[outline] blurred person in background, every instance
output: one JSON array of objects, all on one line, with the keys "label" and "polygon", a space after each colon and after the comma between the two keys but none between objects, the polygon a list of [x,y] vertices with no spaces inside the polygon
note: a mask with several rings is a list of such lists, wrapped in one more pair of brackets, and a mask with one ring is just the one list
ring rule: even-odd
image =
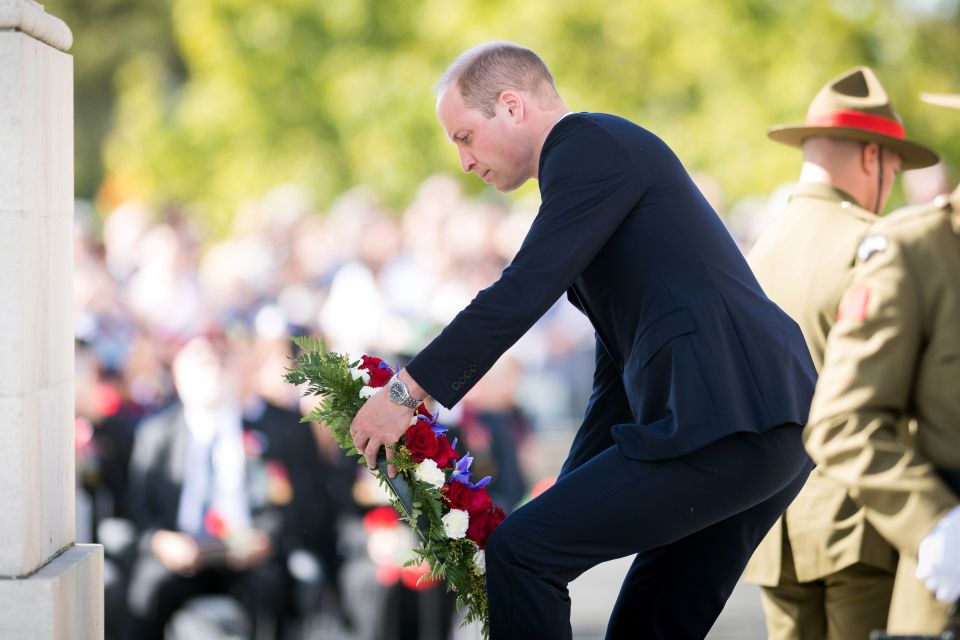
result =
[{"label": "blurred person in background", "polygon": [[340,249],[343,261],[334,271],[329,286],[329,293],[320,312],[319,323],[322,333],[327,337],[331,348],[357,355],[368,349],[384,352],[381,340],[393,334],[384,330],[393,315],[390,297],[386,292],[384,281],[389,278],[389,271],[399,253],[401,246],[401,237],[399,225],[368,197],[358,192],[345,197],[331,212],[328,222],[331,233],[343,240]]},{"label": "blurred person in background", "polygon": [[133,536],[132,527],[125,526],[113,536],[100,525],[126,518],[128,466],[133,444],[133,424],[123,416],[121,396],[115,381],[102,374],[100,362],[90,346],[78,341],[76,347],[74,388],[75,392],[75,420],[76,466],[78,481],[78,509],[77,542],[101,542],[105,547],[103,564],[105,636],[109,638],[120,638],[126,623],[125,594]]},{"label": "blurred person in background", "polygon": [[342,514],[343,497],[334,494],[344,489],[338,481],[340,462],[324,455],[311,426],[302,423],[296,388],[286,382],[283,377],[294,346],[288,336],[288,327],[278,307],[264,306],[255,316],[252,333],[235,328],[227,333],[231,336],[231,369],[239,375],[245,432],[256,435],[263,461],[268,502],[278,507],[283,517],[278,550],[294,580],[289,600],[295,605],[296,618],[303,629],[307,629],[322,607],[328,607],[333,617],[342,618],[339,580],[342,558],[337,549],[337,534]]},{"label": "blurred person in background", "polygon": [[94,505],[94,524],[104,517],[125,517],[127,508],[127,485],[128,467],[133,445],[133,424],[122,415],[122,398],[116,380],[104,375],[97,357],[87,344],[78,343],[76,348],[75,411],[78,439],[84,439],[89,446],[87,463],[79,467],[85,471],[81,476],[83,487],[91,493]]},{"label": "blurred person in background", "polygon": [[748,196],[740,199],[733,203],[724,222],[741,251],[746,255],[769,225],[782,214],[795,187],[795,183],[790,182],[780,185],[771,193],[763,196],[757,195]]},{"label": "blurred person in background", "polygon": [[199,337],[191,339],[177,352],[172,366],[178,401],[164,411],[147,419],[137,432],[130,468],[129,512],[141,535],[139,555],[132,570],[128,599],[131,621],[130,638],[163,638],[165,626],[176,610],[193,595],[226,592],[238,599],[252,616],[255,629],[275,631],[284,609],[286,571],[278,559],[278,538],[282,526],[281,515],[253,483],[259,455],[257,437],[244,433],[242,412],[221,341]]},{"label": "blurred person in background", "polygon": [[109,212],[103,224],[102,238],[105,262],[110,275],[117,283],[125,284],[140,265],[140,250],[142,237],[155,225],[156,213],[141,202],[130,201]]},{"label": "blurred person in background", "polygon": [[[804,124],[773,127],[768,134],[773,140],[803,149],[801,176],[786,208],[757,241],[749,255],[749,262],[765,292],[799,323],[818,371],[822,367],[828,335],[838,316],[841,298],[851,278],[861,241],[885,205],[899,170],[931,166],[939,159],[934,152],[905,138],[904,128],[878,78],[869,67],[855,67],[830,80],[811,102]],[[842,485],[815,468],[802,490],[758,548],[745,573],[746,581],[763,586],[762,601],[771,640],[827,639],[832,640],[866,640],[872,630],[885,627],[897,562],[897,552],[868,521],[867,512]]]},{"label": "blurred person in background", "polygon": [[459,417],[455,420],[464,451],[469,451],[474,460],[471,469],[477,477],[490,476],[495,479],[488,487],[489,493],[495,504],[502,507],[509,514],[518,504],[527,491],[527,483],[520,465],[520,450],[529,434],[530,424],[517,405],[517,393],[521,374],[519,362],[508,354],[504,355],[464,398],[459,411]]},{"label": "blurred person in background", "polygon": [[168,223],[162,223],[149,229],[141,239],[138,269],[131,275],[126,291],[130,307],[142,321],[147,322],[157,334],[170,338],[194,335],[210,324],[209,308],[203,304],[203,295],[200,289],[195,270],[193,239],[188,237],[183,229]]},{"label": "blurred person in background", "polygon": [[949,194],[951,190],[951,183],[949,178],[947,165],[941,161],[933,165],[904,173],[902,180],[903,188],[907,204],[912,205],[929,203],[939,196]]},{"label": "blurred person in background", "polygon": [[[407,207],[401,219],[404,248],[407,260],[412,262],[425,290],[432,290],[439,279],[449,268],[448,262],[452,257],[443,244],[443,235],[447,222],[463,205],[465,198],[457,181],[448,176],[431,176],[420,185],[412,202]],[[429,250],[417,250],[418,247],[429,247]]]}]

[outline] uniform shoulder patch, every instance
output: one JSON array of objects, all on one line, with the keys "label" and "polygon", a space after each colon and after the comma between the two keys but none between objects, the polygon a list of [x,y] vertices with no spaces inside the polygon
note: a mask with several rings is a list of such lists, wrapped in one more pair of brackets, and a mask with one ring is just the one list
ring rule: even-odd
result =
[{"label": "uniform shoulder patch", "polygon": [[870,288],[864,284],[855,284],[846,291],[841,301],[837,311],[836,318],[837,323],[842,320],[856,322],[863,322],[867,317],[867,310],[871,293]]},{"label": "uniform shoulder patch", "polygon": [[865,237],[861,242],[857,250],[857,257],[860,262],[865,262],[870,259],[873,255],[884,252],[889,247],[889,242],[885,235],[873,234]]}]

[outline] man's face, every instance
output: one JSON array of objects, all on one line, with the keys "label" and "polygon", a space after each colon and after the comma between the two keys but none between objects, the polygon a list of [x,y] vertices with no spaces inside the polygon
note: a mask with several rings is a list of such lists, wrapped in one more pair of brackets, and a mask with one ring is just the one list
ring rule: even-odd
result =
[{"label": "man's face", "polygon": [[467,173],[474,172],[485,182],[492,185],[502,193],[516,189],[533,176],[531,154],[522,120],[517,120],[506,105],[498,102],[495,117],[489,118],[478,109],[470,109],[465,105],[455,82],[442,93],[437,105],[437,117],[447,136],[458,148],[461,167]]},{"label": "man's face", "polygon": [[223,366],[222,359],[215,346],[205,338],[200,337],[190,340],[175,356],[172,364],[176,391],[185,406],[211,408],[225,399],[229,386]]}]

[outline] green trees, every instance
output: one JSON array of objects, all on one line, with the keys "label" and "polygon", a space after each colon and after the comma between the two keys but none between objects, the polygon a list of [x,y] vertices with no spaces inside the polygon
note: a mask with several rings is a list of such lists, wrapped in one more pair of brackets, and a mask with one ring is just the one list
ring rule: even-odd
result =
[{"label": "green trees", "polygon": [[[755,0],[585,3],[580,0],[335,0],[165,0],[153,3],[125,3],[121,0],[61,0],[47,9],[64,17],[75,31],[77,76],[78,188],[85,195],[97,188],[97,173],[87,164],[96,158],[83,137],[110,128],[103,145],[107,197],[142,195],[155,200],[193,203],[203,215],[225,222],[240,201],[282,181],[299,181],[310,186],[322,204],[357,183],[373,187],[389,204],[403,205],[423,178],[438,171],[457,172],[456,155],[435,122],[433,84],[447,63],[463,49],[490,39],[510,39],[531,47],[547,60],[571,109],[611,112],[631,118],[664,137],[692,170],[712,174],[731,198],[769,190],[796,174],[799,156],[765,140],[767,125],[801,119],[811,97],[828,78],[853,64],[872,64],[888,87],[912,134],[960,162],[960,116],[918,102],[919,90],[960,91],[960,44],[956,0]],[[104,121],[105,105],[115,95],[112,119]]]}]

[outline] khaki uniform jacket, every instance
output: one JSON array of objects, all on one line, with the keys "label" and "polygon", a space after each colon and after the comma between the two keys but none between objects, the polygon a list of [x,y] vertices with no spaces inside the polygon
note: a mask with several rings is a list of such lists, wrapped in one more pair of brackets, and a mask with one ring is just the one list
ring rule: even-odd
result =
[{"label": "khaki uniform jacket", "polygon": [[960,470],[960,189],[932,205],[903,210],[876,223],[861,246],[852,284],[841,304],[840,318],[829,336],[824,365],[804,435],[807,449],[825,474],[847,486],[853,499],[864,507],[869,522],[899,550],[901,558],[891,605],[890,632],[932,633],[942,629],[944,609],[911,573],[919,543],[941,516],[958,504],[958,498],[937,472]]},{"label": "khaki uniform jacket", "polygon": [[[747,258],[766,294],[800,325],[818,371],[822,366],[827,336],[834,324],[840,300],[850,281],[858,247],[868,229],[878,218],[855,204],[851,196],[829,185],[817,183],[799,183],[784,212],[760,238]],[[864,509],[849,497],[845,488],[815,469],[801,492],[761,543],[747,567],[744,577],[750,583],[775,587],[780,581],[784,554],[792,549],[797,578],[801,583],[818,579],[860,562],[893,572],[896,565],[896,553],[866,520]]]}]

